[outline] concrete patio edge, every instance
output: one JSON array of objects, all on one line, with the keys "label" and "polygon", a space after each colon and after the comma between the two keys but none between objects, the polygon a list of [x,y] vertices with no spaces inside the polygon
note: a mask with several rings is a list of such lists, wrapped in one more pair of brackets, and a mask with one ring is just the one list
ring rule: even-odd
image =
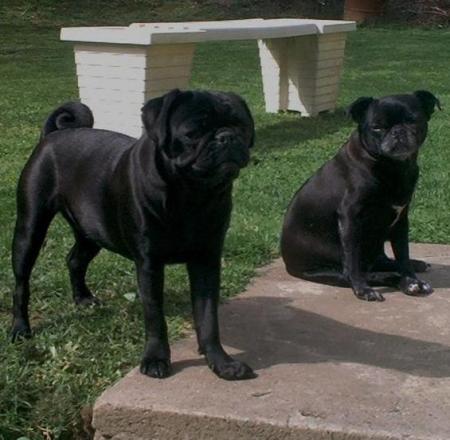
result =
[{"label": "concrete patio edge", "polygon": [[222,306],[220,311],[222,338],[229,352],[253,366],[259,375],[257,379],[241,382],[227,382],[214,377],[196,351],[195,338],[191,335],[172,346],[174,375],[164,380],[155,380],[142,375],[135,369],[100,396],[95,405],[93,423],[96,430],[96,440],[191,440],[235,440],[239,439],[288,440],[446,440],[450,437],[450,296],[450,245],[412,245],[412,257],[425,259],[432,264],[431,270],[422,277],[434,285],[435,293],[427,298],[411,298],[397,291],[385,289],[386,302],[374,304],[356,300],[348,289],[336,288],[306,282],[287,275],[280,260],[260,269],[244,293]]}]

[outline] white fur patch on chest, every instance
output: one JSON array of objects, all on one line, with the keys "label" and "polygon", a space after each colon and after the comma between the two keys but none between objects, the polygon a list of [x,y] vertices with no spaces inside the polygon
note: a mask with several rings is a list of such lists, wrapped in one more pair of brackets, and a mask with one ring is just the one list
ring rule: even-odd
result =
[{"label": "white fur patch on chest", "polygon": [[391,227],[398,221],[401,214],[405,208],[406,208],[407,204],[403,205],[391,205],[391,208],[396,212],[396,216],[392,223],[391,222]]}]

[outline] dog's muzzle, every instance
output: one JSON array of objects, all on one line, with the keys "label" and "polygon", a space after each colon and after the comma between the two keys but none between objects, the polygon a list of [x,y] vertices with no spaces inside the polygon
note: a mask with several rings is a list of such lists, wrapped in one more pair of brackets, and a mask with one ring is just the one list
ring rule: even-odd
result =
[{"label": "dog's muzzle", "polygon": [[230,130],[221,130],[216,134],[215,139],[216,144],[217,148],[221,150],[221,153],[226,156],[226,161],[234,163],[240,167],[240,168],[245,167],[248,163],[250,158],[248,149],[245,145],[243,141],[234,131]]},{"label": "dog's muzzle", "polygon": [[381,143],[381,152],[385,155],[399,160],[403,160],[408,158],[412,155],[417,151],[417,147],[415,138],[413,133],[409,132],[406,128],[400,126],[398,127],[393,127],[389,133]]}]

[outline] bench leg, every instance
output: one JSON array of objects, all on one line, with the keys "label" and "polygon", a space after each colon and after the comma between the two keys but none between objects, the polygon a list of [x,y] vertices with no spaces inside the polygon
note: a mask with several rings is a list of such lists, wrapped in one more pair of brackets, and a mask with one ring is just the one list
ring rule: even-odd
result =
[{"label": "bench leg", "polygon": [[82,102],[89,106],[94,114],[95,128],[107,129],[121,132],[137,138],[142,134],[142,126],[140,112],[142,106],[149,99],[160,96],[174,88],[186,89],[189,85],[195,44],[156,45],[147,47],[91,43],[76,45],[74,49],[80,98]]},{"label": "bench leg", "polygon": [[276,112],[282,110],[291,110],[300,112],[304,116],[313,116],[322,111],[335,109],[341,70],[344,56],[346,33],[335,33],[333,34],[325,34],[262,40],[258,40],[266,108],[266,112]]}]

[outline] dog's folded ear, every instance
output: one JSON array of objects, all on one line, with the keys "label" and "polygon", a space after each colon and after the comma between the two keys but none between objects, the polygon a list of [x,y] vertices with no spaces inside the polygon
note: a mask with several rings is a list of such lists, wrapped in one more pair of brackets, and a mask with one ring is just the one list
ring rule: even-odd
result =
[{"label": "dog's folded ear", "polygon": [[423,90],[417,90],[413,94],[420,102],[425,113],[429,119],[434,111],[436,107],[442,111],[439,99],[434,96],[431,92]]},{"label": "dog's folded ear", "polygon": [[255,135],[254,120],[251,112],[246,102],[241,96],[236,94],[232,92],[227,92],[226,95],[236,102],[239,106],[241,106],[245,113],[246,113],[247,121],[251,130],[251,136],[248,148],[252,148],[254,145],[255,139]]},{"label": "dog's folded ear", "polygon": [[248,123],[251,129],[251,135],[250,142],[248,146],[250,148],[254,147],[255,139],[255,133],[254,122],[252,114],[245,100],[240,96],[233,93],[229,93],[229,94],[234,96],[235,98],[240,104],[246,113],[248,119]]},{"label": "dog's folded ear", "polygon": [[235,111],[237,109],[242,110],[244,119],[245,119],[248,129],[251,130],[251,135],[249,143],[247,148],[253,148],[255,141],[255,133],[254,120],[251,112],[245,100],[239,95],[235,93],[231,92],[219,92],[208,92]]},{"label": "dog's folded ear", "polygon": [[182,93],[179,89],[173,89],[173,90],[164,95],[163,96],[151,99],[141,108],[141,118],[148,136],[156,140],[159,145],[166,145],[170,137],[170,128],[169,121],[171,112],[174,104],[177,99]]},{"label": "dog's folded ear", "polygon": [[351,104],[346,110],[346,114],[359,124],[364,120],[367,110],[371,103],[375,101],[375,99],[371,97],[360,97]]}]

